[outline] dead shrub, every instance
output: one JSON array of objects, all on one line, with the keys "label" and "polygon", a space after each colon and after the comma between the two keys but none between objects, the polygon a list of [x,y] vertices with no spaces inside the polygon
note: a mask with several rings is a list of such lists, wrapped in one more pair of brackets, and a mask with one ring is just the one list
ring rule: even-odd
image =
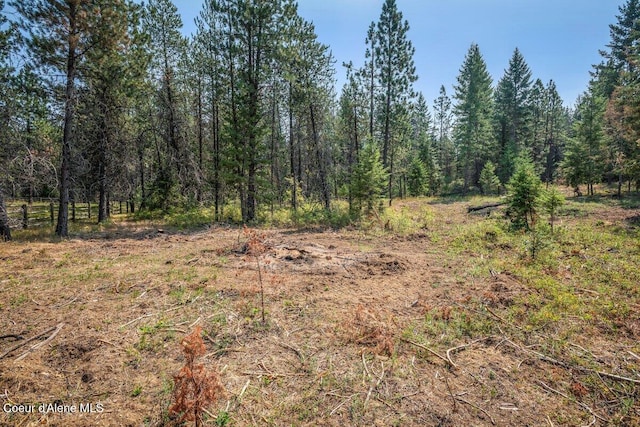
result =
[{"label": "dead shrub", "polygon": [[193,332],[185,337],[180,344],[186,360],[185,364],[179,372],[174,377],[173,404],[169,407],[169,416],[179,416],[177,423],[193,422],[196,427],[202,425],[202,419],[205,409],[217,400],[223,394],[223,388],[219,374],[216,370],[209,370],[202,364],[196,363],[196,359],[205,354],[206,350],[202,338],[202,330],[201,326],[196,326]]},{"label": "dead shrub", "polygon": [[394,336],[392,331],[388,324],[394,322],[390,318],[388,322],[382,321],[376,313],[359,304],[356,309],[355,314],[353,319],[345,320],[342,327],[345,332],[345,337],[347,342],[365,346],[375,354],[391,356],[394,350]]}]

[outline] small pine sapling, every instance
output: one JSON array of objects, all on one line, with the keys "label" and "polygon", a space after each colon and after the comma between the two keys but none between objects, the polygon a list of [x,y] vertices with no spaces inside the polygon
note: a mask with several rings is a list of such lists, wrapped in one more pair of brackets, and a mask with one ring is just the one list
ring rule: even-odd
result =
[{"label": "small pine sapling", "polygon": [[565,200],[564,196],[554,187],[546,191],[543,197],[542,205],[546,213],[549,214],[549,223],[551,230],[552,235],[554,231],[554,225],[557,213],[559,208],[564,204]]},{"label": "small pine sapling", "polygon": [[500,181],[496,173],[496,167],[491,161],[487,161],[482,170],[480,175],[479,182],[481,190],[484,195],[489,195],[498,193],[500,189]]},{"label": "small pine sapling", "polygon": [[515,171],[509,182],[508,213],[515,228],[523,228],[527,231],[532,231],[535,227],[536,220],[538,216],[537,210],[540,204],[540,198],[542,190],[542,184],[534,169],[532,162],[527,159],[519,159],[517,163]]},{"label": "small pine sapling", "polygon": [[205,354],[206,350],[201,336],[202,330],[201,326],[196,326],[193,332],[185,337],[180,343],[186,362],[178,374],[174,375],[174,386],[173,396],[174,402],[169,408],[169,415],[179,416],[178,423],[191,422],[197,427],[203,424],[202,418],[206,408],[217,400],[224,393],[219,374],[216,370],[209,370],[202,364],[196,363],[196,359]]}]

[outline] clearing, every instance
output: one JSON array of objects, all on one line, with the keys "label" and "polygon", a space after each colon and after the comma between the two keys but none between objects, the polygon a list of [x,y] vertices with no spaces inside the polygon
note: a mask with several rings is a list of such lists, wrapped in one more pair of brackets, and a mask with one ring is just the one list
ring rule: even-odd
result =
[{"label": "clearing", "polygon": [[[120,221],[62,243],[15,233],[17,240],[0,246],[0,425],[99,426],[167,425],[174,375],[184,363],[178,342],[198,324],[204,328],[207,351],[203,363],[219,370],[226,392],[209,410],[205,425],[378,426],[521,426],[640,425],[640,213],[638,199],[601,198],[569,199],[557,221],[555,234],[535,237],[509,231],[500,210],[467,213],[468,206],[486,203],[485,199],[453,200],[427,199],[399,201],[389,211],[387,224],[372,221],[367,231],[352,229],[268,229],[255,231],[267,248],[258,258],[246,252],[247,230],[227,226],[189,231],[165,230],[162,224]],[[266,313],[263,325],[258,267],[262,275]]]}]

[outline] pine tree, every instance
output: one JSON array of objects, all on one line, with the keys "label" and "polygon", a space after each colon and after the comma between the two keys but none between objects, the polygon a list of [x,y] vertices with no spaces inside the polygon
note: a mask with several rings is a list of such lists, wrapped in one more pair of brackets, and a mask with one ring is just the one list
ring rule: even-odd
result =
[{"label": "pine tree", "polygon": [[[430,194],[434,194],[439,191],[441,182],[441,174],[435,147],[435,139],[433,132],[432,118],[425,98],[423,94],[419,93],[411,111],[412,118],[413,136],[412,134],[413,145],[410,149],[409,157],[414,156],[417,152],[417,158],[425,170],[427,182],[427,186]],[[414,164],[410,162],[410,170],[414,170]]]},{"label": "pine tree", "polygon": [[456,120],[453,133],[458,155],[458,166],[461,175],[464,179],[464,187],[466,191],[471,186],[477,186],[482,167],[495,150],[495,141],[493,136],[491,119],[493,114],[493,104],[492,100],[493,92],[491,85],[492,80],[477,44],[473,44],[466,55],[457,80],[454,98],[456,102],[454,109]]},{"label": "pine tree", "polygon": [[455,161],[456,157],[455,148],[451,139],[452,114],[451,107],[451,100],[447,94],[444,86],[440,86],[439,97],[434,100],[434,129],[436,141],[438,161],[442,171],[444,180],[447,184],[453,181],[455,173]]},{"label": "pine tree", "polygon": [[149,50],[152,57],[150,70],[156,91],[155,98],[154,131],[163,144],[156,146],[157,155],[156,174],[152,189],[149,208],[162,208],[165,212],[180,197],[191,197],[190,189],[193,182],[193,171],[184,137],[185,119],[181,112],[178,78],[181,71],[181,62],[188,43],[181,33],[182,21],[175,5],[169,0],[149,0],[142,17],[143,28],[150,40]]},{"label": "pine tree", "polygon": [[380,154],[376,145],[369,141],[363,148],[361,152],[351,180],[351,192],[353,199],[353,208],[352,215],[360,216],[363,205],[366,205],[366,211],[371,212],[374,208],[375,202],[383,193],[387,176],[387,171],[381,163]]},{"label": "pine tree", "polygon": [[529,159],[521,157],[516,162],[515,171],[508,184],[508,189],[509,193],[508,200],[508,214],[513,224],[517,228],[523,228],[528,231],[534,229],[538,216],[538,210],[541,204],[542,186],[541,181]]},{"label": "pine tree", "polygon": [[403,20],[403,15],[398,9],[395,0],[385,0],[376,29],[375,56],[379,89],[378,106],[382,138],[382,158],[383,164],[389,171],[388,191],[389,203],[391,204],[393,197],[394,162],[398,145],[402,144],[398,127],[406,114],[408,101],[414,96],[412,85],[417,79],[413,58],[415,50],[411,42],[407,37],[409,26],[408,21]]},{"label": "pine tree", "polygon": [[500,188],[500,181],[496,173],[496,167],[491,161],[487,161],[482,170],[480,176],[479,183],[482,193],[486,195],[496,194]]},{"label": "pine tree", "polygon": [[94,2],[96,22],[91,27],[90,42],[94,47],[88,52],[83,73],[87,88],[85,95],[87,106],[84,127],[93,127],[94,134],[88,138],[97,142],[94,147],[89,146],[88,151],[94,154],[93,161],[95,168],[92,174],[98,184],[98,222],[104,222],[110,215],[108,205],[111,193],[118,182],[124,187],[129,183],[121,182],[127,178],[126,170],[129,148],[125,141],[125,112],[131,104],[131,97],[140,94],[135,91],[146,74],[146,61],[144,37],[138,33],[139,6],[127,1],[100,0]]},{"label": "pine tree", "polygon": [[563,164],[564,173],[570,185],[577,187],[581,184],[587,184],[589,194],[594,195],[594,184],[600,181],[603,175],[605,162],[604,147],[605,142],[604,123],[605,100],[600,96],[587,91],[578,100],[577,108],[574,120],[573,137],[568,143],[565,158]]},{"label": "pine tree", "polygon": [[558,92],[554,81],[550,80],[544,91],[544,145],[541,153],[533,150],[534,162],[536,161],[536,154],[540,154],[540,160],[545,160],[544,171],[544,181],[548,184],[552,183],[556,177],[558,167],[561,161],[568,125],[569,124],[567,112],[563,106],[563,102]]},{"label": "pine tree", "polygon": [[9,107],[11,94],[9,90],[13,71],[9,63],[9,57],[14,46],[15,38],[15,27],[10,26],[4,30],[4,26],[7,24],[7,20],[3,13],[4,9],[4,0],[0,0],[0,172],[2,172],[0,178],[0,240],[11,240],[11,234],[4,197],[4,185],[5,169],[8,165],[9,145],[10,136],[8,131],[11,112]]},{"label": "pine tree", "polygon": [[358,162],[360,149],[367,133],[368,119],[366,112],[368,107],[367,96],[363,73],[353,69],[353,63],[344,64],[347,72],[346,81],[343,87],[338,103],[338,133],[341,143],[340,152],[335,163],[343,168],[338,172],[347,189],[347,195],[350,211],[353,210],[353,200],[350,183],[355,166]]},{"label": "pine tree", "polygon": [[56,234],[61,237],[68,237],[69,206],[71,181],[71,167],[73,128],[76,114],[75,109],[77,95],[76,82],[80,65],[91,46],[88,42],[89,28],[94,13],[92,1],[86,0],[23,0],[10,3],[23,18],[21,25],[28,35],[27,44],[35,66],[47,70],[52,70],[54,74],[62,73],[65,79],[63,131],[61,147],[61,160],[59,184],[59,207],[56,228]]},{"label": "pine tree", "polygon": [[415,157],[410,163],[407,181],[409,195],[414,197],[427,195],[429,191],[428,174],[422,161]]},{"label": "pine tree", "polygon": [[529,133],[531,110],[530,105],[531,83],[531,72],[520,51],[516,48],[503,77],[498,82],[495,93],[495,117],[498,142],[499,146],[500,174],[504,181],[511,176],[513,163],[525,147]]},{"label": "pine tree", "polygon": [[626,176],[629,181],[629,189],[634,176],[640,184],[640,150],[636,142],[640,133],[640,104],[637,100],[640,93],[640,71],[638,67],[640,34],[640,0],[628,0],[619,7],[619,13],[616,17],[617,22],[610,25],[610,40],[606,50],[602,50],[603,62],[595,66],[593,86],[594,93],[607,99],[606,130],[609,137],[607,149],[607,177],[610,182],[614,176],[618,179],[618,194],[621,194],[622,182]]}]

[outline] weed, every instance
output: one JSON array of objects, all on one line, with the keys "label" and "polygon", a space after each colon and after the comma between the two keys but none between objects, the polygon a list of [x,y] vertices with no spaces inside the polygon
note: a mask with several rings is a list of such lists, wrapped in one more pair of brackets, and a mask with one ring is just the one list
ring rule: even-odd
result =
[{"label": "weed", "polygon": [[138,385],[136,385],[131,393],[131,397],[135,397],[139,396],[142,392],[142,386]]},{"label": "weed", "polygon": [[225,411],[221,411],[216,415],[215,425],[219,427],[224,427],[230,424],[231,418],[229,413]]}]

